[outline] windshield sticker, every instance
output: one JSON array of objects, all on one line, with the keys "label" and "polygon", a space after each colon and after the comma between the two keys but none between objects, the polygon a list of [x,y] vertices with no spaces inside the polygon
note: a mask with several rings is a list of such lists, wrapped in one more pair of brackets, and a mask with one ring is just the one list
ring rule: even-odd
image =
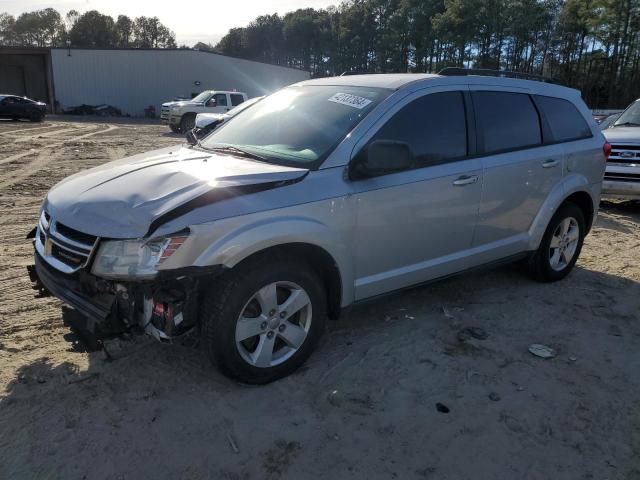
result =
[{"label": "windshield sticker", "polygon": [[329,101],[353,107],[353,108],[362,109],[369,105],[372,101],[363,97],[358,96],[346,93],[337,93],[328,99]]}]

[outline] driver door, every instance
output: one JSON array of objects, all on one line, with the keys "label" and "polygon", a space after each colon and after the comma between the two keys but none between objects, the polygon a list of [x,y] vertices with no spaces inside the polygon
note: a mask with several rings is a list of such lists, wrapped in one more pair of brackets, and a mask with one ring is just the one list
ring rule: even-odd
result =
[{"label": "driver door", "polygon": [[412,167],[405,170],[353,181],[357,217],[354,241],[356,280],[355,299],[359,300],[450,274],[467,268],[481,198],[482,178],[481,162],[473,158],[467,131],[465,93],[466,87],[428,89],[431,93],[419,92],[380,120],[377,132],[365,142],[362,149],[375,140],[408,143],[414,158]]}]

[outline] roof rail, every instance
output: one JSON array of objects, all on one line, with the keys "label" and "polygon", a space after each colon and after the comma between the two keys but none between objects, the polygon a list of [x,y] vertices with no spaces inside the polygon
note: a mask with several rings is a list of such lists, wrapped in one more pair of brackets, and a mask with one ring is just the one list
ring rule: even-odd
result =
[{"label": "roof rail", "polygon": [[471,69],[456,67],[446,67],[438,72],[439,75],[448,76],[466,76],[471,75],[486,76],[510,78],[538,81],[548,83],[559,84],[560,82],[556,79],[539,75],[527,73],[488,69]]}]

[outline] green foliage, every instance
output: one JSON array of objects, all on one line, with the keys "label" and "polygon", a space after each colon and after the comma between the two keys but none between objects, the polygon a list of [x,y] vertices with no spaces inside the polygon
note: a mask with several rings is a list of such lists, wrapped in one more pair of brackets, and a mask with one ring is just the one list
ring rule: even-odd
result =
[{"label": "green foliage", "polygon": [[[245,27],[231,29],[215,46],[200,42],[193,48],[308,70],[315,76],[337,75],[346,72],[436,72],[445,66],[468,66],[519,71],[547,75],[581,90],[586,101],[594,108],[622,107],[640,95],[640,0],[345,0],[338,6],[325,9],[304,8],[282,15],[261,15]],[[133,19],[121,14],[116,20],[95,10],[80,14],[72,9],[64,19],[52,8],[22,14],[16,18],[5,13],[0,14],[0,45],[55,46],[91,47],[176,48],[175,35],[155,17],[140,17]]]},{"label": "green foliage", "polygon": [[132,19],[125,15],[119,15],[116,21],[110,16],[93,10],[80,14],[75,10],[70,10],[64,20],[56,10],[49,8],[21,14],[17,19],[6,13],[0,13],[0,45],[51,47],[66,47],[68,42],[73,47],[96,48],[176,48],[175,34],[155,17],[139,17]]},{"label": "green foliage", "polygon": [[280,17],[276,15],[260,17],[246,27],[232,29],[216,46],[216,50],[225,54],[306,69],[314,76],[336,75],[346,71],[369,72],[436,72],[447,65],[510,70],[547,75],[582,90],[584,97],[592,107],[622,107],[640,95],[640,0],[347,0],[339,6],[326,9],[300,9]]}]

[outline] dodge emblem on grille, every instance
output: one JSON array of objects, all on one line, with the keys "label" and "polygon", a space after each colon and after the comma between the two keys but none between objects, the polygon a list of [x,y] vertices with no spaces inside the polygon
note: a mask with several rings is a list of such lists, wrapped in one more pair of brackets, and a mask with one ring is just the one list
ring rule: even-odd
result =
[{"label": "dodge emblem on grille", "polygon": [[623,151],[619,153],[619,157],[622,158],[628,159],[629,158],[634,158],[635,156],[635,152],[631,151]]}]

